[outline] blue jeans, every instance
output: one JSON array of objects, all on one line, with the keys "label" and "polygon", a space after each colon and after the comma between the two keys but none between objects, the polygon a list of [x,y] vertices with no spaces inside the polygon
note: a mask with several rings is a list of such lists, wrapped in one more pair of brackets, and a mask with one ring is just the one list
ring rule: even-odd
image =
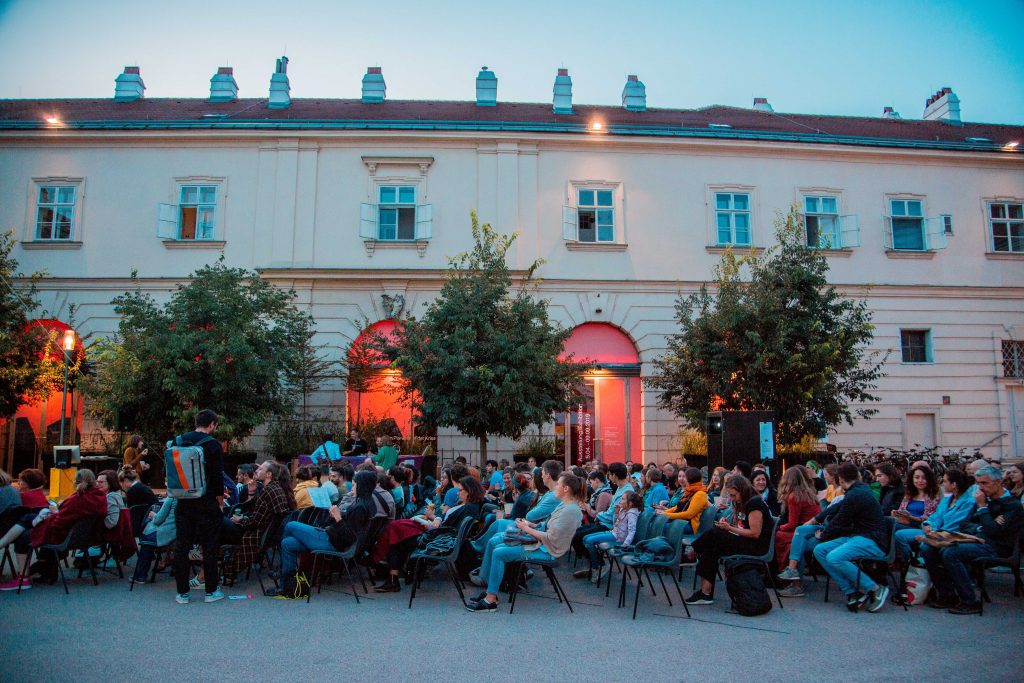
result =
[{"label": "blue jeans", "polygon": [[504,576],[506,563],[517,562],[532,558],[541,559],[553,559],[542,546],[536,550],[526,551],[522,545],[505,545],[501,543],[489,543],[479,575],[487,578],[487,592],[496,595],[499,591],[502,580]]},{"label": "blue jeans", "polygon": [[[814,556],[836,583],[845,595],[850,596],[859,590],[863,592],[872,592],[877,586],[873,580],[864,573],[859,571],[853,560],[860,559],[881,559],[886,555],[873,540],[859,536],[837,538],[819,543],[814,550]],[[859,588],[856,581],[860,573]]]},{"label": "blue jeans", "polygon": [[596,569],[602,566],[603,560],[597,546],[602,543],[607,543],[616,544],[615,534],[610,531],[590,533],[582,538],[582,542],[589,555],[591,568]]},{"label": "blue jeans", "polygon": [[146,542],[138,545],[137,557],[133,579],[136,581],[146,581],[151,567],[155,549],[155,545],[149,545],[149,543],[156,543],[157,536],[157,532],[141,535],[140,540]]},{"label": "blue jeans", "polygon": [[795,530],[790,549],[789,559],[794,560],[798,562],[798,569],[802,574],[805,564],[805,553],[813,550],[819,542],[815,537],[813,533],[822,527],[816,524],[800,525]]},{"label": "blue jeans", "polygon": [[923,530],[918,528],[910,527],[900,524],[897,528],[895,536],[899,556],[909,558],[911,555],[911,544],[917,536],[925,535]]},{"label": "blue jeans", "polygon": [[292,521],[286,525],[281,543],[282,557],[282,573],[296,572],[299,557],[302,553],[317,550],[335,550],[329,539],[326,531],[312,526]]},{"label": "blue jeans", "polygon": [[990,544],[973,543],[955,545],[940,549],[923,544],[921,554],[940,599],[946,601],[951,601],[955,593],[961,604],[974,606],[979,603],[970,573],[970,566],[973,560],[982,557],[995,557],[997,554]]},{"label": "blue jeans", "polygon": [[484,550],[492,539],[496,537],[500,539],[504,531],[514,526],[514,520],[506,519],[496,520],[487,527],[484,532],[479,538],[472,541],[472,545],[479,551]]}]

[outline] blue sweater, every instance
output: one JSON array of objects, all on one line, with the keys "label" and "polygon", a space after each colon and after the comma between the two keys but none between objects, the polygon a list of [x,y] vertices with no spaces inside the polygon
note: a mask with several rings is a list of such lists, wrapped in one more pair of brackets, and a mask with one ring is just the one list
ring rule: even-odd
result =
[{"label": "blue sweater", "polygon": [[658,482],[653,485],[646,493],[644,497],[645,509],[649,509],[655,504],[667,501],[669,497],[666,487],[662,483]]},{"label": "blue sweater", "polygon": [[933,531],[958,531],[962,523],[968,518],[975,506],[974,496],[964,493],[951,506],[952,496],[948,495],[941,500],[935,512],[924,521]]},{"label": "blue sweater", "polygon": [[537,503],[525,516],[526,520],[532,522],[541,522],[547,520],[558,506],[562,504],[553,491],[547,491],[540,499]]}]

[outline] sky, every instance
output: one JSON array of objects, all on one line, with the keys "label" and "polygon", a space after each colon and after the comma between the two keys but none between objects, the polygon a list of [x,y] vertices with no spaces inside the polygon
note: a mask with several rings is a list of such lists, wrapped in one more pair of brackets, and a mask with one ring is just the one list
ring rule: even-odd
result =
[{"label": "sky", "polygon": [[276,57],[288,55],[292,98],[357,98],[366,66],[382,66],[390,99],[472,100],[475,78],[483,64],[497,73],[499,101],[550,102],[557,68],[569,68],[577,104],[619,105],[627,74],[637,74],[646,85],[649,107],[693,108],[715,104],[750,107],[754,97],[766,97],[777,112],[873,116],[892,105],[905,118],[921,118],[926,98],[945,85],[959,96],[964,121],[1024,124],[1024,53],[1018,33],[1024,22],[1024,0],[926,1],[905,0],[712,2],[631,0],[547,1],[525,0],[496,4],[459,0],[364,2],[313,0],[177,0],[171,3],[148,0],[0,0],[0,98],[68,98],[113,97],[114,79],[126,65],[140,65],[148,97],[207,97],[210,78],[219,66],[233,66],[241,97],[266,97]]}]

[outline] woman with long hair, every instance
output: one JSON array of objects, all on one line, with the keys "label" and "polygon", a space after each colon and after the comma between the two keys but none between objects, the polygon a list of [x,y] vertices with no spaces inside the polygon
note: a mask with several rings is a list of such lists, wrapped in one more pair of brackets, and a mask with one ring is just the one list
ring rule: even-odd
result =
[{"label": "woman with long hair", "polygon": [[875,479],[880,485],[879,497],[883,515],[888,516],[901,505],[905,494],[904,486],[895,467],[889,463],[881,463],[875,466]]},{"label": "woman with long hair", "polygon": [[291,600],[296,597],[295,585],[299,558],[301,554],[318,550],[332,550],[343,552],[362,539],[377,511],[372,496],[378,480],[374,472],[360,471],[354,477],[354,500],[343,515],[337,505],[330,506],[329,513],[332,521],[331,525],[323,529],[293,521],[285,526],[281,543],[282,588],[267,590],[267,596]]},{"label": "woman with long hair", "polygon": [[126,508],[117,473],[113,470],[108,469],[100,472],[96,479],[97,486],[107,499],[107,512],[103,525],[108,529],[112,529],[117,526],[120,518],[120,510]]},{"label": "woman with long hair", "polygon": [[733,475],[726,478],[725,491],[732,503],[732,515],[717,520],[714,527],[708,530],[694,541],[693,547],[698,556],[697,573],[701,580],[700,589],[692,594],[686,601],[688,605],[704,605],[713,603],[715,581],[717,577],[719,560],[722,556],[738,554],[761,555],[767,551],[771,538],[773,520],[766,503],[743,475]]},{"label": "woman with long hair", "polygon": [[[780,569],[784,571],[790,565],[795,573],[799,562],[790,562],[789,556],[794,536],[798,527],[811,523],[820,510],[816,487],[808,470],[802,466],[796,465],[786,469],[779,486],[778,492],[782,508],[779,527],[776,533],[775,545],[777,561]],[[780,595],[788,597],[800,597],[805,595],[797,572],[796,577],[789,586],[780,591]]]},{"label": "woman with long hair", "polygon": [[900,507],[892,512],[892,516],[896,517],[900,529],[912,528],[919,529],[923,521],[936,511],[940,501],[938,481],[930,467],[919,465],[912,468],[906,478],[904,498]]},{"label": "woman with long hair", "polygon": [[951,468],[945,471],[942,482],[942,489],[944,496],[934,512],[921,523],[921,528],[906,528],[896,530],[896,541],[902,557],[910,557],[912,543],[920,543],[929,535],[941,531],[959,531],[961,525],[973,511],[975,504],[973,496],[968,494],[971,485],[968,475],[960,469]]},{"label": "woman with long hair", "polygon": [[700,533],[700,518],[703,512],[709,505],[709,500],[703,484],[702,475],[699,469],[690,467],[679,471],[686,485],[680,488],[685,492],[678,502],[674,507],[659,512],[672,520],[684,520],[689,521],[693,534]]}]

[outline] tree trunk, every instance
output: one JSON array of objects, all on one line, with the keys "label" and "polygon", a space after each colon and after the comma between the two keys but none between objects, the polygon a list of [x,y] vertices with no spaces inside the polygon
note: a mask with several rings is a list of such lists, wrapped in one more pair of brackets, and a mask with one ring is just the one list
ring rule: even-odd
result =
[{"label": "tree trunk", "polygon": [[487,460],[487,448],[488,438],[486,433],[478,436],[479,444],[479,461],[477,465],[482,468]]}]

